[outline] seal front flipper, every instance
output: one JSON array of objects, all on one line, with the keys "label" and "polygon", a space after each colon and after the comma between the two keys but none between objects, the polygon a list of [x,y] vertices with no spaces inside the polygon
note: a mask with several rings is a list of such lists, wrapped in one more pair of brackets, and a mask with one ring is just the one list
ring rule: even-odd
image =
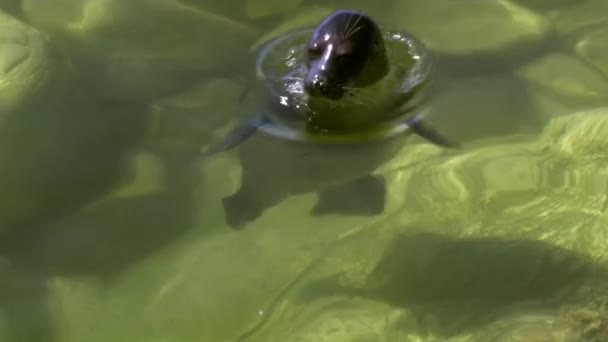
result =
[{"label": "seal front flipper", "polygon": [[258,128],[268,123],[268,119],[264,115],[260,115],[244,122],[240,123],[229,132],[227,136],[221,139],[221,141],[213,143],[201,153],[204,155],[210,155],[230,150],[254,134]]},{"label": "seal front flipper", "polygon": [[386,197],[386,183],[384,177],[379,175],[366,175],[353,181],[331,186],[318,192],[318,201],[310,213],[314,216],[319,216],[329,214],[337,214],[359,216],[371,216],[378,215],[384,212]]},{"label": "seal front flipper", "polygon": [[461,144],[446,137],[424,121],[422,115],[418,115],[405,122],[411,128],[414,133],[436,145],[444,147],[453,148],[460,148]]}]

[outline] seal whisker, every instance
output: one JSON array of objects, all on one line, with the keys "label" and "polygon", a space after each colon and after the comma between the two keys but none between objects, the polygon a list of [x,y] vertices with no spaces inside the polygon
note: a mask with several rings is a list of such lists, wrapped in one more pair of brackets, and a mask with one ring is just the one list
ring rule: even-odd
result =
[{"label": "seal whisker", "polygon": [[[345,37],[345,39],[347,39],[357,32],[362,28],[362,25],[359,25],[360,19],[361,21],[362,16],[357,16],[357,17],[356,21],[355,21]],[[351,16],[352,18],[352,15]]]},{"label": "seal whisker", "polygon": [[352,29],[348,37],[345,38],[348,38],[359,31],[363,26],[359,25],[360,26],[356,26],[353,30]]},{"label": "seal whisker", "polygon": [[343,40],[351,29],[352,19],[354,16],[353,12],[352,14],[351,12],[347,17],[346,22],[343,29],[340,33],[339,35]]},{"label": "seal whisker", "polygon": [[351,102],[359,104],[365,104],[370,102],[372,97],[363,95],[361,92],[353,92],[350,97],[349,100]]}]

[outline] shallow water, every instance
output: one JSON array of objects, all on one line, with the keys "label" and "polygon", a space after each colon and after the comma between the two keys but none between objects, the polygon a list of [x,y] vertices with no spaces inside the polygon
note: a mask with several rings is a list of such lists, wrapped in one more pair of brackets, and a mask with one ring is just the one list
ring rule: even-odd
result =
[{"label": "shallow water", "polygon": [[[607,331],[605,260],[608,192],[608,57],[608,3],[604,0],[456,0],[308,1],[112,0],[0,0],[0,342],[287,341],[476,341],[493,342],[606,341]],[[239,189],[241,167],[235,151],[204,158],[199,149],[224,134],[231,121],[254,110],[250,96],[242,105],[239,100],[253,74],[256,46],[291,29],[312,26],[338,7],[366,11],[385,27],[409,31],[433,51],[433,86],[427,106],[431,124],[464,144],[462,150],[443,149],[410,135],[392,159],[381,164],[373,174],[384,176],[387,191],[385,211],[379,215],[310,215],[318,197],[313,191],[273,201],[268,199],[282,183],[309,190],[311,176],[333,177],[333,170],[320,170],[313,175],[303,171],[316,156],[280,154],[280,148],[253,148],[248,160],[256,170],[260,188],[252,202],[270,201],[273,205],[239,232],[226,225],[222,200]],[[353,196],[346,188],[336,199],[373,210],[373,181]],[[351,169],[365,168],[360,158],[339,163]]]}]

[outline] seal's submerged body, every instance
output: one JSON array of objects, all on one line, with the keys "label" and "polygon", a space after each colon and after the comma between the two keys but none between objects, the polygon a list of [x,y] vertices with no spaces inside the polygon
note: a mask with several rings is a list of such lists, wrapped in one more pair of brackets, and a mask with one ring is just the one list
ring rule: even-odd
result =
[{"label": "seal's submerged body", "polygon": [[[398,63],[391,61],[385,42],[387,37],[373,20],[364,14],[347,10],[340,10],[325,18],[311,34],[307,32],[308,41],[294,48],[292,40],[299,34],[269,43],[258,60],[258,75],[269,88],[270,112],[234,130],[221,147],[213,150],[224,150],[237,145],[242,169],[241,185],[238,191],[223,200],[227,223],[233,228],[237,229],[254,220],[266,209],[279,203],[288,196],[316,191],[320,196],[312,214],[338,213],[356,215],[376,215],[384,211],[385,183],[383,177],[371,175],[380,165],[394,157],[403,145],[406,131],[412,131],[439,145],[452,146],[450,142],[425,124],[419,115],[411,117],[414,100],[428,73],[428,58],[422,58],[419,43],[407,36],[391,35],[400,49],[405,50]],[[278,59],[289,66],[278,78],[272,79],[262,65],[269,60],[268,54],[286,41],[286,56],[280,55]]]},{"label": "seal's submerged body", "polygon": [[[381,142],[352,145],[333,145],[329,146],[289,141],[276,142],[276,138],[258,134],[242,144],[239,148],[238,154],[242,167],[241,186],[236,193],[223,199],[227,221],[232,227],[237,227],[249,220],[255,219],[264,209],[274,206],[290,195],[319,191],[319,199],[316,206],[313,210],[314,214],[334,213],[355,214],[377,214],[383,211],[384,203],[384,180],[379,176],[369,176],[378,166],[392,158],[404,144],[401,137]],[[363,203],[355,203],[360,199]],[[345,201],[351,202],[350,207]]]}]

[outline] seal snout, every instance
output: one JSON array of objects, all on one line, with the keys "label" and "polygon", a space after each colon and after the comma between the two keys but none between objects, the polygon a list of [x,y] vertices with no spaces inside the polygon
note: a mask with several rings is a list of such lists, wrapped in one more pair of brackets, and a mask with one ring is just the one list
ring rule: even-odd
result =
[{"label": "seal snout", "polygon": [[313,96],[320,96],[332,99],[340,99],[343,95],[343,91],[341,91],[341,88],[333,86],[329,82],[327,77],[319,73],[311,73],[306,79],[304,85],[305,89],[307,93]]}]

